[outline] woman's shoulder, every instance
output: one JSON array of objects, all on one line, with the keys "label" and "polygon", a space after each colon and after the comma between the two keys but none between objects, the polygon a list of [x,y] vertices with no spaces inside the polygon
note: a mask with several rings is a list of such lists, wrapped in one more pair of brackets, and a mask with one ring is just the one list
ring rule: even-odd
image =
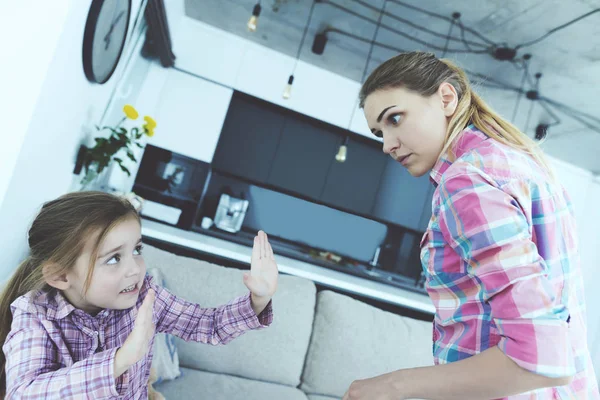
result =
[{"label": "woman's shoulder", "polygon": [[544,179],[541,168],[532,157],[525,153],[504,145],[494,140],[487,140],[486,143],[467,152],[457,159],[448,169],[443,177],[446,180],[461,176],[470,175],[479,175],[490,184],[494,186],[500,187],[512,181],[529,182]]}]

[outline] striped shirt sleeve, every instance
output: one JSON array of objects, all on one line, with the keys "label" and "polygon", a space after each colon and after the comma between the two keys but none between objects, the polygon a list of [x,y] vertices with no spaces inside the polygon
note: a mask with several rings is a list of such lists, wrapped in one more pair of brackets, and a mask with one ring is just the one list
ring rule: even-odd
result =
[{"label": "striped shirt sleeve", "polygon": [[249,330],[261,329],[270,325],[273,319],[272,303],[271,301],[258,317],[252,308],[250,293],[234,299],[222,306],[213,308],[204,308],[199,305],[185,300],[173,294],[168,290],[156,284],[151,277],[148,285],[156,291],[155,307],[156,329],[160,332],[172,334],[186,341],[194,341],[214,345],[226,344]]},{"label": "striped shirt sleeve", "polygon": [[[531,204],[531,190],[528,183],[514,179],[501,186],[471,164],[454,166],[454,173],[442,180],[439,187],[440,199],[439,223],[444,239],[462,259],[467,273],[481,282],[483,301],[491,306],[491,315],[501,337],[498,347],[521,367],[532,372],[550,377],[571,376],[576,372],[568,335],[568,308],[560,303],[560,299],[549,279],[547,265],[540,255],[532,238],[532,229],[522,205]],[[454,290],[460,290],[459,284]]]},{"label": "striped shirt sleeve", "polygon": [[14,309],[12,328],[4,343],[3,348],[6,359],[6,365],[7,399],[59,399],[63,400],[88,398],[101,399],[116,397],[125,393],[127,389],[127,377],[121,377],[117,390],[117,381],[114,377],[114,359],[117,348],[97,353],[84,360],[76,362],[69,366],[60,365],[56,361],[58,357],[56,348],[38,317],[18,309]]}]

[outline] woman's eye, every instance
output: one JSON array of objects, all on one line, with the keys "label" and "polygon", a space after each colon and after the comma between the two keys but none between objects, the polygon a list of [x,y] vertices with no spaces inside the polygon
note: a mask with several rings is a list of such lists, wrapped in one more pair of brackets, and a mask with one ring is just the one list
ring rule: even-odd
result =
[{"label": "woman's eye", "polygon": [[387,118],[388,122],[392,124],[393,125],[398,125],[401,119],[401,115],[399,114],[395,114],[391,115]]},{"label": "woman's eye", "polygon": [[114,256],[110,258],[107,262],[108,265],[114,265],[120,262],[121,258],[120,254],[115,254]]},{"label": "woman's eye", "polygon": [[144,245],[139,245],[135,247],[134,252],[135,255],[140,255],[142,254],[143,246]]}]

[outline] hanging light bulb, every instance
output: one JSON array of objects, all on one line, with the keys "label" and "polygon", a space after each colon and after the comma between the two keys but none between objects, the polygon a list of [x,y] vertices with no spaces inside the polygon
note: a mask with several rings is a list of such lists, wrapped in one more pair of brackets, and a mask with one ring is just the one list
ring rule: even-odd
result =
[{"label": "hanging light bulb", "polygon": [[285,99],[289,99],[291,95],[292,86],[294,78],[293,74],[292,76],[291,74],[288,79],[288,82],[285,87],[283,93],[283,98]]},{"label": "hanging light bulb", "polygon": [[257,28],[258,18],[260,16],[261,8],[260,2],[254,6],[252,14],[247,24],[248,30],[252,32],[255,32]]},{"label": "hanging light bulb", "polygon": [[313,0],[312,2],[307,20],[297,52],[294,64],[291,75],[289,77],[288,82],[283,92],[283,98],[287,100],[291,97],[291,93],[294,76],[298,63],[303,46],[312,17],[315,4],[323,0]]},{"label": "hanging light bulb", "polygon": [[339,148],[337,153],[335,157],[336,161],[341,162],[345,162],[347,157],[347,149],[348,137],[346,137],[343,143]]}]

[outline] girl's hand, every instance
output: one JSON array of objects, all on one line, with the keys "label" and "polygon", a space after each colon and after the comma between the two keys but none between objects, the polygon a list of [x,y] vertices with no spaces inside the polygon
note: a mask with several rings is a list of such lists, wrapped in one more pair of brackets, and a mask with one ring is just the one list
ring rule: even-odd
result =
[{"label": "girl's hand", "polygon": [[122,347],[118,350],[115,356],[115,370],[114,374],[116,378],[123,374],[129,367],[139,361],[146,355],[155,332],[155,327],[153,321],[153,309],[155,298],[155,293],[153,289],[149,289],[143,302],[138,311],[132,332],[130,333]]},{"label": "girl's hand", "polygon": [[277,289],[278,277],[278,269],[274,257],[272,249],[265,232],[259,231],[258,236],[255,236],[252,254],[250,273],[245,273],[243,280],[247,288],[251,291],[253,307],[257,315],[264,309]]}]

